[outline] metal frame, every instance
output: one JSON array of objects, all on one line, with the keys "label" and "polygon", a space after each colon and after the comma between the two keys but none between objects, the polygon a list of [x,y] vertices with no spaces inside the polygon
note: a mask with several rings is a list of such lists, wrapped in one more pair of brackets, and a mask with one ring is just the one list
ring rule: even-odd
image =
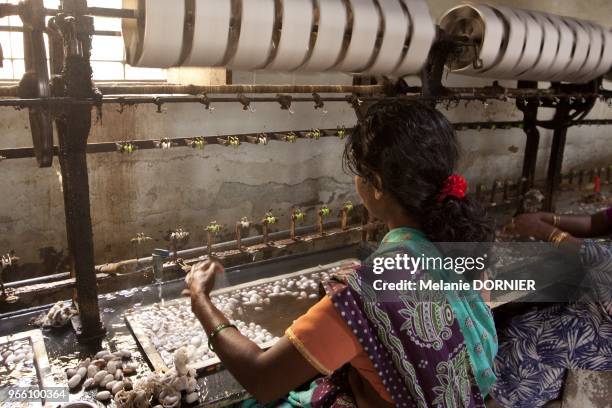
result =
[{"label": "metal frame", "polygon": [[[71,275],[74,279],[75,296],[82,320],[81,339],[100,338],[104,333],[99,316],[87,170],[87,154],[116,151],[117,143],[88,144],[91,110],[104,104],[116,104],[121,107],[138,104],[153,104],[160,109],[166,103],[198,103],[208,110],[214,103],[241,103],[246,110],[253,103],[278,103],[283,110],[291,109],[291,103],[312,102],[315,109],[322,109],[326,102],[347,102],[359,113],[370,103],[387,98],[400,98],[449,107],[459,103],[515,100],[524,115],[523,122],[456,123],[456,129],[502,129],[514,127],[522,127],[527,136],[522,178],[517,183],[497,181],[488,192],[481,185],[476,188],[477,197],[494,205],[501,191],[503,202],[510,203],[510,191],[514,189],[519,204],[525,191],[534,185],[539,139],[538,126],[555,130],[547,183],[546,208],[553,209],[555,193],[560,182],[565,140],[569,128],[578,125],[609,125],[611,120],[583,120],[598,99],[612,101],[612,91],[603,89],[601,79],[582,86],[555,84],[549,89],[538,89],[532,84],[520,84],[518,89],[502,88],[498,83],[482,88],[445,88],[442,84],[444,64],[463,47],[475,47],[464,39],[451,37],[440,30],[428,63],[422,74],[423,88],[409,87],[402,79],[395,83],[379,78],[357,78],[354,86],[237,86],[233,85],[204,87],[164,85],[100,85],[97,89],[92,82],[90,58],[92,37],[95,33],[92,16],[124,18],[138,18],[136,11],[88,7],[86,0],[62,0],[59,10],[45,9],[41,0],[24,0],[18,5],[0,4],[0,17],[19,14],[24,22],[24,38],[28,71],[18,86],[0,86],[0,107],[28,108],[30,114],[33,148],[0,150],[0,159],[14,159],[35,156],[41,168],[50,166],[54,156],[58,156],[62,174],[68,243],[72,261]],[[538,121],[537,116],[540,107],[557,109],[552,121]],[[43,31],[49,35],[50,72],[46,66],[44,44],[41,40]],[[156,141],[130,141],[142,149],[156,148]],[[278,140],[288,140],[284,131],[267,135]],[[219,136],[206,136],[206,142],[225,144]],[[57,129],[59,146],[53,146],[53,120]],[[169,140],[181,146],[190,145],[185,138]],[[230,135],[250,144],[250,135]],[[308,131],[297,131],[296,137],[307,137]],[[371,235],[364,226],[362,234],[366,237]],[[324,136],[334,136],[332,130],[324,132]],[[44,26],[45,16],[51,16],[49,23]],[[366,213],[363,223],[368,224]]]},{"label": "metal frame", "polygon": [[[32,347],[34,366],[39,383],[38,387],[41,389],[55,386],[55,382],[53,378],[45,345],[44,338],[42,331],[38,329],[22,332],[0,337],[0,344],[11,343],[17,341],[28,341]],[[44,405],[46,403],[45,399],[41,399],[41,403]]]},{"label": "metal frame", "polygon": [[[125,314],[125,321],[142,349],[147,360],[152,370],[159,372],[166,372],[169,368],[165,363],[155,346],[138,323],[135,316],[142,311],[153,307],[153,304],[144,309]],[[286,279],[304,275],[312,275],[313,273],[326,271],[339,266],[358,261],[352,258],[344,260],[314,267],[270,278],[265,278],[219,290],[214,291],[211,295],[216,296],[259,286],[282,279]],[[200,365],[193,366],[198,372],[198,374],[211,374],[221,369],[221,361],[216,357],[205,361]],[[165,302],[165,305],[170,305],[184,303],[186,299],[177,299]],[[263,350],[271,347],[275,344],[275,340],[259,345]]]}]

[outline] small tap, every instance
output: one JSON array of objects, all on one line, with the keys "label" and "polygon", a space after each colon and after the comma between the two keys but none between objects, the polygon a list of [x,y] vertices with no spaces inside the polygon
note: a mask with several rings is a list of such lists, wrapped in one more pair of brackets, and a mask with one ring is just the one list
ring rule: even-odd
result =
[{"label": "small tap", "polygon": [[296,208],[292,211],[291,220],[291,229],[290,231],[292,240],[296,240],[296,224],[300,222],[300,224],[304,222],[305,214],[301,209],[297,208]]},{"label": "small tap", "polygon": [[155,249],[152,254],[153,264],[153,270],[155,279],[157,282],[161,282],[163,275],[163,268],[164,260],[169,259],[171,255],[170,251],[163,249]]},{"label": "small tap", "polygon": [[194,149],[203,150],[208,143],[205,138],[201,137],[197,137],[193,139],[185,139],[185,144],[189,146]]},{"label": "small tap", "polygon": [[238,251],[242,249],[241,239],[242,237],[242,230],[244,229],[248,231],[248,230],[251,226],[251,222],[249,221],[247,217],[242,217],[240,221],[236,223],[236,239]]},{"label": "small tap", "polygon": [[157,107],[156,112],[161,114],[162,112],[163,114],[162,106],[163,108],[163,102],[160,97],[156,97],[153,102]]},{"label": "small tap", "polygon": [[169,232],[168,237],[172,244],[175,258],[177,258],[178,252],[178,244],[185,242],[189,239],[190,233],[182,228],[180,227],[175,230]]},{"label": "small tap", "polygon": [[251,106],[251,99],[246,96],[242,94],[241,94],[239,95],[238,96],[239,101],[243,106],[243,110],[253,113],[257,111]]},{"label": "small tap", "polygon": [[176,145],[168,138],[162,138],[161,140],[153,142],[157,148],[159,148],[165,150],[172,148],[172,147]]},{"label": "small tap", "polygon": [[267,246],[269,240],[268,239],[268,226],[271,225],[276,224],[278,220],[272,213],[272,209],[265,214],[265,215],[262,221],[262,230],[264,242]]},{"label": "small tap", "polygon": [[221,225],[216,222],[217,221],[212,221],[205,229],[207,233],[208,243],[208,252],[209,256],[212,255],[212,247],[214,244],[214,237],[220,233],[221,229]]},{"label": "small tap", "polygon": [[146,236],[146,234],[141,232],[142,233],[137,233],[135,237],[130,240],[131,244],[135,247],[136,253],[136,259],[138,262],[139,258],[139,254],[138,247],[148,241],[152,241],[151,237]]},{"label": "small tap", "polygon": [[321,236],[325,235],[324,228],[324,218],[329,216],[331,214],[331,210],[325,205],[323,206],[322,206],[318,212],[319,231]]},{"label": "small tap", "polygon": [[279,95],[281,94],[277,95],[278,101],[281,107],[281,110],[286,110],[291,114],[293,115],[295,113],[292,109],[292,101],[293,99],[291,95]]},{"label": "small tap", "polygon": [[130,142],[118,142],[116,143],[117,151],[123,154],[130,154],[134,153],[137,148],[137,146]]},{"label": "small tap", "polygon": [[204,94],[200,96],[200,103],[204,105],[206,110],[208,110],[211,114],[215,109],[215,108],[211,106],[211,102],[209,98],[206,94]]},{"label": "small tap", "polygon": [[314,101],[314,109],[316,110],[321,109],[323,115],[327,115],[329,112],[325,107],[325,105],[321,97],[318,93],[314,93],[312,94]]},{"label": "small tap", "polygon": [[318,140],[321,138],[321,132],[320,130],[315,128],[308,132],[307,131],[306,137],[311,139]]},{"label": "small tap", "polygon": [[14,251],[12,251],[7,254],[3,255],[0,259],[0,301],[11,304],[16,302],[20,299],[15,295],[15,290],[11,288],[6,288],[4,285],[4,272],[11,271],[19,260],[19,258],[15,256]]},{"label": "small tap", "polygon": [[346,201],[348,202],[345,202],[342,208],[341,213],[342,218],[341,219],[341,226],[342,230],[344,230],[348,229],[348,218],[349,214],[353,211],[354,207],[354,206],[351,201]]}]

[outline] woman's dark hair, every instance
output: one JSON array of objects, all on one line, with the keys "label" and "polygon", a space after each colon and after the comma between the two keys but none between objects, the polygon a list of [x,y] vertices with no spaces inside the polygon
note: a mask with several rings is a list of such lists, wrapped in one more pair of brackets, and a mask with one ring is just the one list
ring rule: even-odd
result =
[{"label": "woman's dark hair", "polygon": [[[453,127],[440,112],[424,104],[397,100],[388,100],[373,105],[359,122],[347,140],[344,153],[345,168],[367,180],[379,189],[394,196],[410,216],[418,219],[425,234],[432,242],[491,242],[494,237],[492,225],[482,206],[469,195],[462,199],[448,197],[440,202],[439,198],[446,181],[454,172],[459,160],[459,147]],[[375,174],[380,177],[380,186]]]}]

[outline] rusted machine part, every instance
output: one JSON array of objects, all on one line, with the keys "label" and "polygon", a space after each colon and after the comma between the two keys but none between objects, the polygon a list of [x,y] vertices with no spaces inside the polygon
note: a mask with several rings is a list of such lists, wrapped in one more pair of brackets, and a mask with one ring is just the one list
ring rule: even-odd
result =
[{"label": "rusted machine part", "polygon": [[56,16],[49,19],[47,26],[47,29],[49,49],[49,62],[51,78],[55,78],[61,74],[64,63],[64,53],[63,38],[57,23]]},{"label": "rusted machine part", "polygon": [[328,93],[357,93],[365,95],[373,95],[382,93],[385,88],[381,85],[362,86],[334,85],[226,85],[206,86],[184,85],[140,85],[136,87],[131,85],[106,85],[100,87],[100,91],[105,95],[146,94],[185,94],[192,95],[215,94],[299,94]]},{"label": "rusted machine part", "polygon": [[[538,151],[539,147],[540,135],[537,125],[537,119],[539,104],[536,98],[522,99],[517,100],[517,108],[523,112],[524,118],[524,130],[526,137],[525,155],[523,164],[522,177],[527,180],[526,185],[523,186],[526,191],[532,188],[535,182],[535,177]],[[537,82],[519,82],[518,88],[537,89]]]},{"label": "rusted machine part", "polygon": [[236,241],[236,248],[241,251],[242,249],[242,223],[237,221],[235,229]]},{"label": "rusted machine part", "polygon": [[213,249],[214,241],[214,235],[212,231],[211,230],[207,230],[207,245],[208,249],[207,252],[209,256],[212,256],[213,252],[212,247]]},{"label": "rusted machine part", "polygon": [[342,230],[346,230],[348,227],[348,213],[345,209],[341,210],[341,228]]},{"label": "rusted machine part", "polygon": [[297,221],[295,215],[292,215],[290,223],[290,239],[295,241],[296,239],[296,223]]},{"label": "rusted machine part", "polygon": [[324,223],[324,217],[323,212],[321,209],[318,213],[318,223],[319,235],[321,236],[325,236]]},{"label": "rusted machine part", "polygon": [[14,251],[12,251],[7,254],[0,256],[0,304],[4,303],[9,304],[15,303],[20,300],[15,294],[15,290],[11,288],[6,288],[4,282],[4,272],[8,271],[12,271],[14,266],[20,259],[14,255]]},{"label": "rusted machine part", "polygon": [[567,136],[568,128],[566,124],[570,117],[571,106],[568,101],[561,101],[558,106],[553,120],[558,122],[560,126],[554,130],[553,136],[553,140],[551,148],[551,155],[549,163],[546,188],[545,197],[543,205],[543,211],[555,211],[555,196],[561,182],[561,174],[564,154]]},{"label": "rusted machine part", "polygon": [[[561,98],[555,101],[543,101],[545,107],[556,107],[556,112],[552,121],[554,130],[547,179],[545,198],[543,207],[544,211],[555,211],[555,197],[561,184],[562,178],[562,168],[568,128],[574,125],[580,120],[585,118],[592,110],[598,98],[569,98]],[[552,88],[570,93],[575,92],[587,92],[601,87],[601,80],[597,80],[590,83],[582,85],[566,84],[553,84]]]},{"label": "rusted machine part", "polygon": [[264,245],[268,245],[269,243],[269,235],[268,226],[269,224],[267,220],[263,220],[262,223],[262,227],[263,243]]},{"label": "rusted machine part", "polygon": [[[452,39],[446,32],[438,28],[437,40],[434,44],[430,53],[430,57],[427,64],[421,72],[421,81],[423,85],[421,91],[422,95],[433,96],[441,96],[450,93],[442,84],[442,78],[444,74],[447,61],[449,61],[451,56],[457,51],[457,42]],[[432,103],[435,105],[435,101]]]},{"label": "rusted machine part", "polygon": [[[25,0],[20,15],[24,25],[24,44],[25,66],[26,71],[20,83],[18,95],[22,98],[49,98],[51,94],[46,56],[46,50],[43,35],[45,28],[45,17],[43,0]],[[29,108],[29,117],[35,156],[40,167],[48,167],[52,165],[54,153],[53,142],[53,127],[51,111],[43,106],[34,106]]]},{"label": "rusted machine part", "polygon": [[[101,338],[105,332],[100,319],[95,266],[89,188],[86,153],[87,142],[91,127],[91,106],[75,105],[66,108],[57,115],[56,122],[59,144],[59,159],[62,177],[68,246],[72,265],[71,272],[75,280],[75,299],[80,315],[80,327],[76,328],[80,340],[87,341]],[[93,32],[93,18],[78,14],[78,10],[86,6],[86,0],[62,0],[63,10],[77,12],[72,15],[58,16],[57,21],[64,42],[65,60],[61,78],[54,90],[58,95],[79,98],[93,98],[94,94],[90,61],[91,43],[91,32]]]}]

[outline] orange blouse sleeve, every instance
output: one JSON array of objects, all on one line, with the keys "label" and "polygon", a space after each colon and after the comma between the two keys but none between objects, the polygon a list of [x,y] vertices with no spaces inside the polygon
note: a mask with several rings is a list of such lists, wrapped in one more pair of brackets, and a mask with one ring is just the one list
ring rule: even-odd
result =
[{"label": "orange blouse sleeve", "polygon": [[326,296],[294,322],[286,331],[286,336],[307,361],[320,372],[325,375],[330,374],[355,358],[362,350],[359,342],[335,308],[330,298]]}]

